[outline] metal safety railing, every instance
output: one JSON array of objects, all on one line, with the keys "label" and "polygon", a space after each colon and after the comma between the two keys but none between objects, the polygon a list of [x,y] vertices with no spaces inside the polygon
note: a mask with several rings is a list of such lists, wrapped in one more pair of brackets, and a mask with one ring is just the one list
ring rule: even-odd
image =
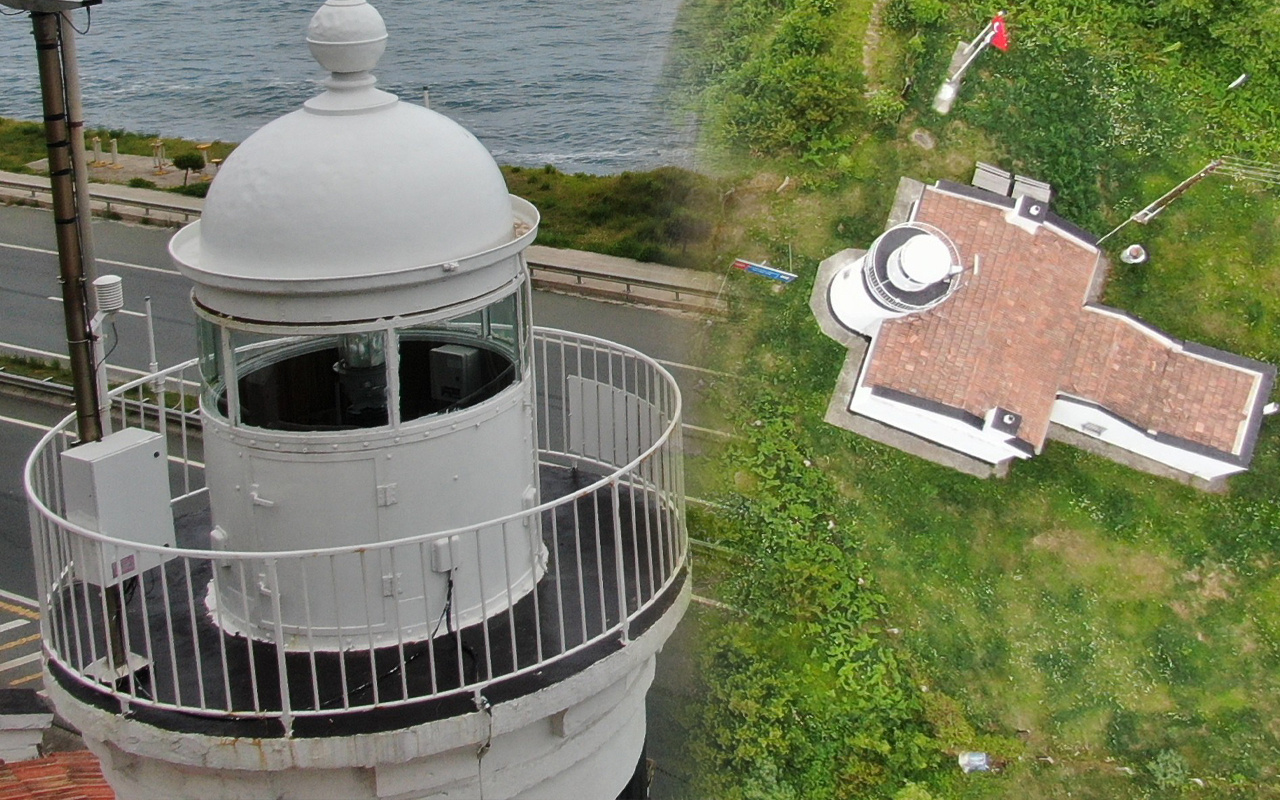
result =
[{"label": "metal safety railing", "polygon": [[[905,313],[919,312],[936,306],[953,294],[960,284],[963,271],[945,277],[945,292],[931,294],[927,299],[922,301],[904,297],[904,291],[893,284],[887,275],[880,276],[874,266],[888,255],[880,253],[886,239],[883,235],[874,244],[865,257],[864,275],[867,287],[877,301],[886,308]],[[895,228],[914,228],[931,234],[947,248],[951,264],[960,265],[960,257],[955,245],[945,233],[936,227],[923,222],[911,221]]]},{"label": "metal safety railing", "polygon": [[[135,381],[112,392],[114,422],[164,433],[169,444],[171,498],[178,547],[151,546],[99,534],[67,519],[59,460],[75,433],[73,416],[42,438],[28,460],[24,476],[31,513],[45,653],[51,674],[125,704],[210,717],[276,718],[287,734],[300,719],[479,693],[492,682],[528,675],[607,643],[624,645],[670,596],[687,565],[679,391],[671,375],[651,358],[623,346],[584,335],[537,328],[534,338],[538,449],[544,503],[526,511],[471,526],[391,541],[304,551],[228,551],[213,549],[204,481],[195,361]],[[432,594],[424,577],[445,546],[465,548],[455,556],[489,563],[501,557],[504,570],[479,573],[480,622],[461,627],[455,621],[456,587]],[[508,552],[512,531],[541,540],[533,565]],[[233,621],[251,610],[222,608],[226,597],[252,601],[255,636],[246,636]],[[133,577],[123,580],[108,576],[120,564],[129,564]],[[400,626],[399,615],[431,623]]]}]

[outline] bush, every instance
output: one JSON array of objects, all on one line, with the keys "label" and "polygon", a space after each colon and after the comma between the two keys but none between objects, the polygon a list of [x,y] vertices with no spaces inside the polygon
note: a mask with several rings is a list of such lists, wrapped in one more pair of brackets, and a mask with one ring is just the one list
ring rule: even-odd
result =
[{"label": "bush", "polygon": [[898,93],[888,89],[878,89],[867,98],[867,112],[873,122],[880,127],[888,128],[896,125],[906,109],[907,104]]},{"label": "bush", "polygon": [[128,186],[133,188],[152,189],[158,188],[155,182],[145,178],[135,177],[130,179],[127,183]]},{"label": "bush", "polygon": [[758,420],[730,448],[728,469],[740,477],[741,494],[725,499],[726,511],[698,534],[738,551],[757,554],[721,586],[725,601],[741,613],[720,623],[704,638],[702,670],[708,691],[696,742],[700,761],[708,767],[700,795],[730,798],[772,797],[841,798],[882,796],[904,778],[922,777],[939,764],[941,751],[925,717],[916,687],[884,633],[885,598],[876,590],[845,520],[852,518],[829,474],[814,465],[795,420],[798,410],[768,396],[749,411]]},{"label": "bush", "polygon": [[1189,765],[1183,756],[1171,750],[1163,750],[1151,761],[1145,767],[1151,775],[1157,787],[1166,790],[1180,788],[1186,784],[1190,775]]},{"label": "bush", "polygon": [[948,7],[944,0],[890,0],[885,9],[885,22],[893,29],[906,32],[939,25],[946,20]]},{"label": "bush", "polygon": [[834,51],[841,30],[836,23],[835,4],[821,0],[794,0],[785,3],[766,0],[728,0],[722,13],[723,22],[698,50],[700,80],[707,88],[702,100],[707,109],[710,133],[733,146],[766,155],[800,155],[831,151],[858,112],[862,79],[855,60]]},{"label": "bush", "polygon": [[202,182],[170,188],[168,191],[175,193],[193,197],[201,198],[205,198],[212,182]]}]

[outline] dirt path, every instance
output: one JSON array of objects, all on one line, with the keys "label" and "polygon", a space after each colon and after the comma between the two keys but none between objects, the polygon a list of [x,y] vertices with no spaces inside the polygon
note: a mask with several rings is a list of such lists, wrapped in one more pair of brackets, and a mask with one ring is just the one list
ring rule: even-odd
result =
[{"label": "dirt path", "polygon": [[879,44],[881,37],[883,11],[887,0],[875,0],[872,5],[863,41],[862,58],[864,75],[867,81],[868,91],[871,91],[876,82],[875,77],[872,73],[874,64],[874,53]]}]

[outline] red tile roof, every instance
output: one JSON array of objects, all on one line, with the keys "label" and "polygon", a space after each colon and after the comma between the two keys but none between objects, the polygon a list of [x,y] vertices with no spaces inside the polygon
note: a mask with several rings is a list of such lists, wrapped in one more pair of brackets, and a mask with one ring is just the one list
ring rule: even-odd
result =
[{"label": "red tile roof", "polygon": [[[1046,439],[1053,405],[1060,391],[1092,401],[1141,428],[1157,431],[1236,454],[1252,411],[1259,374],[1184,352],[1180,344],[1117,312],[1086,304],[1101,259],[1096,249],[1067,232],[1043,223],[1032,233],[1006,220],[1009,209],[933,187],[925,188],[914,219],[940,228],[955,242],[967,272],[965,284],[948,300],[928,311],[883,323],[874,341],[863,383],[906,393],[982,416],[997,406],[1023,415],[1018,437],[1039,449]],[[977,255],[980,269],[971,271]]]},{"label": "red tile roof", "polygon": [[1238,452],[1261,379],[1260,375],[1201,358],[1181,350],[1167,338],[1122,315],[1102,309],[1086,308],[1077,331],[1076,358],[1062,385],[1062,392],[1093,400],[1128,421],[1226,452]]},{"label": "red tile roof", "polygon": [[98,759],[90,751],[58,752],[43,758],[10,763],[0,760],[0,800],[115,800],[115,794],[104,779]]},{"label": "red tile roof", "polygon": [[967,274],[966,283],[947,301],[929,311],[882,324],[865,382],[933,400],[981,416],[996,405],[1023,415],[1019,437],[1039,448],[1047,434],[1050,413],[1062,375],[1071,359],[1075,320],[1087,297],[1098,262],[1097,252],[1043,225],[1033,234],[1004,221],[1007,209],[927,188],[914,218],[944,230],[958,247],[962,264],[971,269],[975,255],[980,256],[979,272]]}]

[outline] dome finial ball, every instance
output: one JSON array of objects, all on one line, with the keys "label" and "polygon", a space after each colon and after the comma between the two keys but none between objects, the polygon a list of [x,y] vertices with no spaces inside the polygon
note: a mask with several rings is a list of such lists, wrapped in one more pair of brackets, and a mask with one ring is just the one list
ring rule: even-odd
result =
[{"label": "dome finial ball", "polygon": [[354,73],[370,71],[376,66],[385,49],[388,34],[383,19],[377,10],[365,0],[328,0],[312,18],[308,29],[307,42],[312,54],[324,69],[332,73]]}]

